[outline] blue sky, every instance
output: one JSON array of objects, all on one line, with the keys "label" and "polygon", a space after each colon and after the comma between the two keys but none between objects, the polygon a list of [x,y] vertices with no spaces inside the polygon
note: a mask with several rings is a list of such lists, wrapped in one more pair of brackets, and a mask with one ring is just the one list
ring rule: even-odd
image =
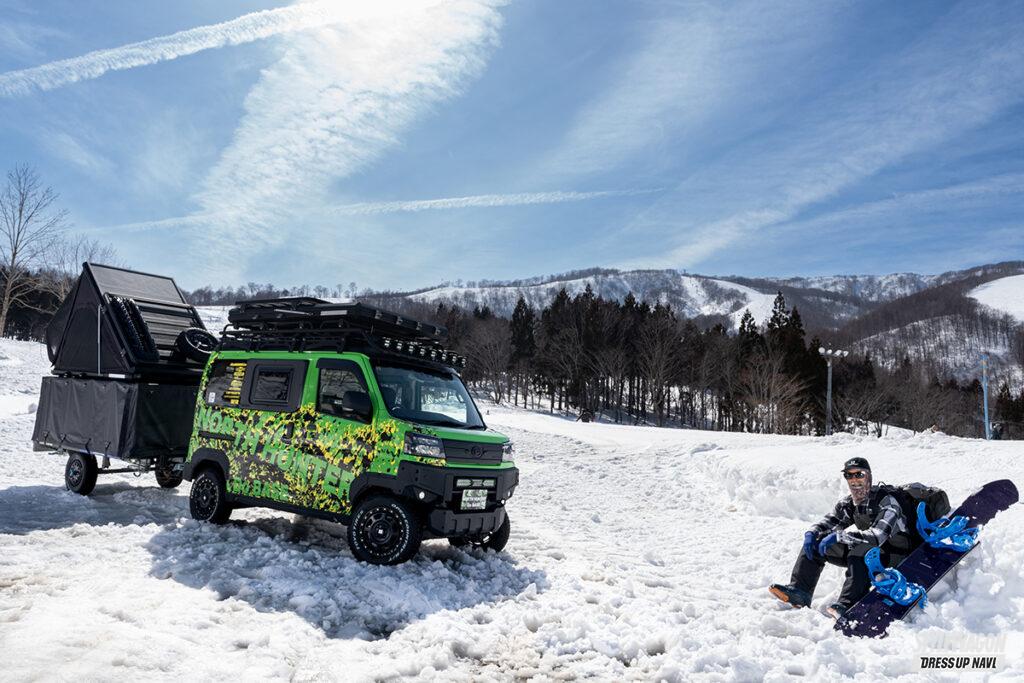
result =
[{"label": "blue sky", "polygon": [[78,231],[111,243],[133,267],[174,275],[186,287],[251,281],[411,289],[447,280],[507,279],[587,267],[674,268],[709,274],[794,275],[941,271],[1024,255],[1024,2],[588,2],[573,0],[374,2],[116,1],[99,3],[0,0],[0,159],[5,167],[28,161],[61,195]]}]

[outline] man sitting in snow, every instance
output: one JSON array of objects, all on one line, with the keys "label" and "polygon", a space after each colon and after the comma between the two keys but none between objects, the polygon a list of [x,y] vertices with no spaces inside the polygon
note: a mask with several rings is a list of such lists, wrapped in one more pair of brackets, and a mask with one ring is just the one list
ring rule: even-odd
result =
[{"label": "man sitting in snow", "polygon": [[[864,560],[866,553],[873,547],[880,547],[882,563],[894,567],[912,551],[913,542],[908,533],[907,522],[897,499],[882,487],[873,486],[870,466],[866,458],[856,457],[846,462],[842,471],[850,490],[850,495],[839,501],[832,512],[805,533],[805,540],[788,585],[772,584],[769,590],[775,597],[796,607],[809,606],[822,570],[826,562],[846,568],[846,579],[838,600],[826,611],[836,619],[869,591],[871,579]],[[845,531],[853,524],[858,530]]]}]

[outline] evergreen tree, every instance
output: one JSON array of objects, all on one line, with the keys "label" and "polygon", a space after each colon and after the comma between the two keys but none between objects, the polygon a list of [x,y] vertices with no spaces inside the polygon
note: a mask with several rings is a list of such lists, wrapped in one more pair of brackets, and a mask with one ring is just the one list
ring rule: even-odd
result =
[{"label": "evergreen tree", "polygon": [[524,297],[520,296],[513,312],[511,323],[511,334],[513,350],[513,362],[527,361],[533,358],[536,352],[536,341],[534,331],[535,320],[536,316],[532,308],[526,302]]}]

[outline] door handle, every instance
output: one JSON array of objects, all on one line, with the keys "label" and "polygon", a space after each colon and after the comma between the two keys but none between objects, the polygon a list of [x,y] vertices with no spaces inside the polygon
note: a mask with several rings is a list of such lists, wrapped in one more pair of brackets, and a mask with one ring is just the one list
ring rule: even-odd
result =
[{"label": "door handle", "polygon": [[281,441],[285,443],[291,443],[294,433],[294,424],[289,423],[285,425],[284,432],[283,436],[281,437]]}]

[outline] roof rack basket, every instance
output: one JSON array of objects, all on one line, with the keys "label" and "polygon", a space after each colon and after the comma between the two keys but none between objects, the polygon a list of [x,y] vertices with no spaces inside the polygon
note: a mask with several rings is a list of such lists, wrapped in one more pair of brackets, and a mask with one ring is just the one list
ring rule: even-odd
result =
[{"label": "roof rack basket", "polygon": [[360,303],[333,303],[310,296],[239,301],[228,313],[229,323],[222,333],[220,348],[227,350],[275,350],[298,351],[328,350],[338,352],[358,350],[379,354],[412,357],[449,366],[465,367],[465,359],[444,349],[443,344],[449,334],[444,327],[422,322]]}]

